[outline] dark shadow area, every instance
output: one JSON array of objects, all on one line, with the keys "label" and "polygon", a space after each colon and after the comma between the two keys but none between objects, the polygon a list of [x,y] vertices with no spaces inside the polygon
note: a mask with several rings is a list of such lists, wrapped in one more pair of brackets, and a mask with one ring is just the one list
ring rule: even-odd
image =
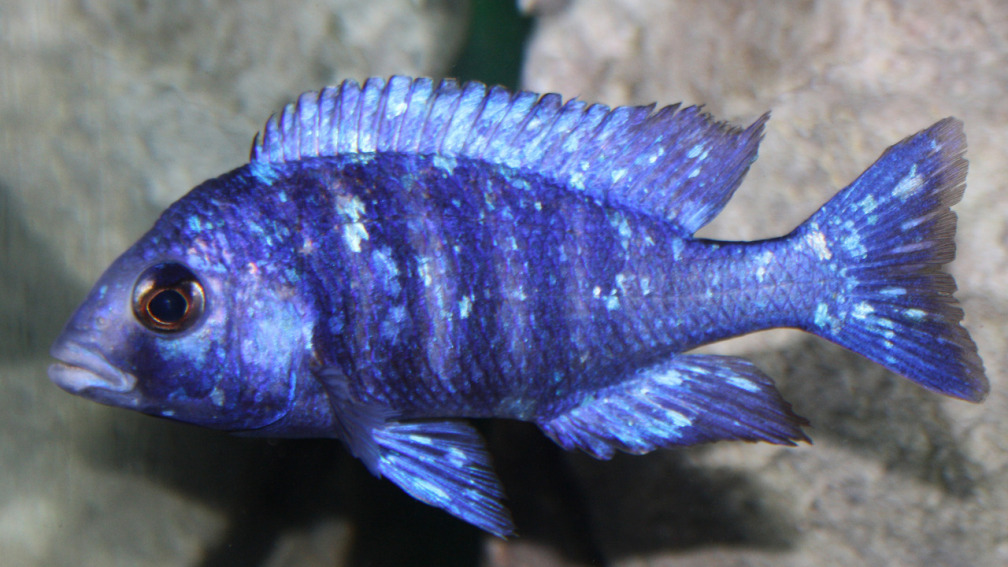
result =
[{"label": "dark shadow area", "polygon": [[793,519],[785,508],[769,498],[767,489],[760,484],[758,477],[728,469],[704,467],[693,464],[687,451],[661,451],[644,456],[619,455],[607,462],[596,461],[585,455],[574,456],[572,460],[584,485],[596,487],[589,495],[597,543],[611,557],[629,557],[656,551],[685,550],[698,548],[743,546],[760,549],[789,549],[799,536]]},{"label": "dark shadow area", "polygon": [[343,512],[336,486],[342,450],[338,442],[329,440],[275,441],[235,437],[227,434],[122,411],[109,418],[113,434],[102,439],[94,438],[97,432],[84,432],[73,444],[93,466],[141,476],[222,511],[226,518],[225,533],[215,547],[207,550],[201,565],[207,567],[254,566],[264,564],[280,535],[288,531]]},{"label": "dark shadow area", "polygon": [[[390,482],[376,478],[336,440],[268,440],[244,438],[122,411],[111,418],[112,432],[97,440],[95,432],[79,431],[73,445],[82,448],[84,458],[95,467],[126,472],[152,480],[224,512],[227,526],[221,540],[206,553],[200,567],[262,566],[282,536],[332,517],[343,517],[352,525],[345,566],[410,566],[433,565],[466,567],[479,565],[486,533],[439,510],[417,501]],[[602,556],[594,544],[587,503],[562,451],[530,424],[487,420],[478,424],[490,443],[495,463],[504,483],[520,537],[540,541],[569,558],[589,564],[603,564]]]},{"label": "dark shadow area", "polygon": [[557,551],[570,561],[588,565],[605,565],[605,558],[597,543],[593,529],[589,502],[593,495],[583,491],[566,452],[550,440],[533,424],[507,420],[495,420],[485,424],[484,430],[498,473],[507,492],[507,504],[511,511],[516,528],[516,536],[524,540],[538,541]]},{"label": "dark shadow area", "polygon": [[323,518],[336,516],[341,508],[336,484],[342,451],[338,444],[327,440],[316,440],[269,442],[258,440],[250,443],[251,453],[244,481],[230,500],[221,502],[228,519],[226,531],[220,541],[207,551],[199,565],[203,567],[225,567],[254,566],[264,564],[283,534],[314,524]]},{"label": "dark shadow area", "polygon": [[89,290],[76,283],[52,250],[25,222],[25,215],[16,207],[8,187],[0,185],[0,338],[0,360],[22,360],[47,356],[50,346],[77,305]]},{"label": "dark shadow area", "polygon": [[[225,512],[227,526],[221,540],[204,554],[200,567],[253,567],[264,564],[282,536],[332,517],[345,517],[352,527],[346,566],[420,565],[473,566],[478,565],[482,532],[411,498],[391,483],[373,477],[358,460],[349,455],[338,440],[265,440],[240,437],[123,412],[115,419],[112,439],[81,439],[73,445],[86,448],[85,458],[95,466],[141,475]],[[333,561],[341,559],[334,548]]]},{"label": "dark shadow area", "polygon": [[347,567],[381,567],[438,565],[448,567],[476,567],[479,563],[483,538],[487,536],[482,531],[439,510],[419,502],[388,481],[375,478],[356,460],[352,469],[343,480],[348,481],[346,497],[355,534],[346,563]]},{"label": "dark shadow area", "polygon": [[532,18],[522,16],[517,10],[517,3],[512,1],[488,0],[473,0],[467,41],[454,65],[449,68],[448,75],[462,81],[477,80],[489,85],[502,85],[515,90],[520,84],[521,67],[524,57],[526,41],[532,26]]}]

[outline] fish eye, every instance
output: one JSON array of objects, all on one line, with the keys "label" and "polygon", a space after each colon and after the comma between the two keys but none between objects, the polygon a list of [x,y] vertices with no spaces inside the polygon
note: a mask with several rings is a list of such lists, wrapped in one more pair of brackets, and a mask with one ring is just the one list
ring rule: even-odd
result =
[{"label": "fish eye", "polygon": [[177,263],[162,263],[147,268],[140,276],[133,288],[133,312],[138,321],[150,330],[162,333],[177,333],[192,327],[199,319],[205,309],[205,297],[203,287],[198,278],[186,267]]}]

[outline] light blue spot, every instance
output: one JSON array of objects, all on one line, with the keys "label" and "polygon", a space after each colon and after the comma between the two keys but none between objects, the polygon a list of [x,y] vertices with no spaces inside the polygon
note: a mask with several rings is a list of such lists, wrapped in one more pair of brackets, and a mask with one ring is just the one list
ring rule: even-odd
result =
[{"label": "light blue spot", "polygon": [[729,383],[741,389],[755,393],[760,391],[760,387],[755,383],[748,379],[742,377],[734,376],[728,379]]},{"label": "light blue spot", "polygon": [[657,372],[649,379],[654,383],[660,385],[672,387],[680,386],[684,381],[681,373],[674,369],[669,369],[671,370]]},{"label": "light blue spot", "polygon": [[214,405],[218,407],[223,407],[225,400],[225,395],[218,385],[212,392],[210,397]]},{"label": "light blue spot", "polygon": [[860,302],[855,308],[853,312],[854,317],[860,319],[864,319],[876,310],[867,302]]},{"label": "light blue spot", "polygon": [[632,236],[632,230],[626,218],[621,216],[619,222],[618,227],[618,231],[621,237],[628,238]]},{"label": "light blue spot", "polygon": [[523,286],[519,286],[517,289],[510,293],[511,297],[519,301],[524,301],[528,299],[528,297],[524,290]]},{"label": "light blue spot", "polygon": [[253,161],[249,166],[251,173],[255,179],[267,186],[271,186],[279,178],[279,172],[271,165],[265,162]]},{"label": "light blue spot", "polygon": [[873,212],[877,206],[877,203],[872,195],[867,195],[858,204],[862,211],[867,214]]},{"label": "light blue spot", "polygon": [[380,327],[380,332],[383,339],[390,340],[395,339],[400,333],[402,327],[407,315],[406,307],[402,305],[395,305],[388,310],[387,315],[381,322]]},{"label": "light blue spot", "polygon": [[428,446],[434,446],[435,444],[434,440],[429,436],[421,434],[412,434],[407,436],[412,442],[418,444]]},{"label": "light blue spot", "polygon": [[888,329],[895,329],[895,324],[891,319],[883,317],[876,317],[872,320],[876,326]]},{"label": "light blue spot", "polygon": [[343,225],[343,237],[349,249],[353,252],[357,253],[361,252],[361,242],[369,239],[369,235],[363,223],[357,222]]},{"label": "light blue spot", "polygon": [[584,182],[584,174],[581,172],[576,172],[571,175],[570,179],[570,183],[572,187],[578,190],[585,191]]},{"label": "light blue spot", "polygon": [[433,157],[432,162],[435,167],[449,174],[453,174],[454,170],[457,165],[457,162],[455,158],[451,156],[447,156],[439,154],[435,154]]},{"label": "light blue spot", "polygon": [[917,164],[913,164],[909,172],[892,191],[893,196],[904,200],[917,191],[922,186],[924,181],[923,177],[917,174]]},{"label": "light blue spot", "polygon": [[[466,454],[456,447],[451,446],[448,451],[448,464],[454,469],[463,469],[468,463],[468,458]],[[479,496],[484,496],[481,492]]]},{"label": "light blue spot", "polygon": [[664,410],[668,421],[670,421],[673,426],[678,429],[692,425],[692,420],[681,413],[671,410]]},{"label": "light blue spot", "polygon": [[683,251],[684,247],[684,243],[682,239],[675,238],[672,243],[673,255],[674,260],[679,261],[681,260],[681,255]]},{"label": "light blue spot", "polygon": [[354,195],[338,195],[336,201],[336,211],[347,218],[346,219],[352,222],[357,222],[364,214],[366,210],[366,206],[363,201]]},{"label": "light blue spot", "polygon": [[578,148],[581,138],[576,136],[568,136],[565,140],[562,147],[565,153],[572,153]]},{"label": "light blue spot", "polygon": [[[423,501],[428,502],[440,503],[449,501],[449,495],[439,486],[433,482],[429,481],[418,476],[412,476],[410,481],[414,489],[423,495]],[[392,463],[393,470],[397,470],[404,466],[397,463]]]},{"label": "light blue spot", "polygon": [[395,277],[399,275],[399,270],[398,265],[392,256],[392,250],[388,247],[383,247],[372,252],[373,265],[381,271],[387,277]]},{"label": "light blue spot", "polygon": [[626,285],[631,276],[629,276],[622,272],[619,272],[615,277],[615,282],[617,286],[624,293],[626,293]]},{"label": "light blue spot", "polygon": [[616,290],[614,289],[609,296],[606,297],[605,302],[607,310],[612,311],[618,309],[620,305]]},{"label": "light blue spot", "polygon": [[819,303],[817,305],[814,317],[814,323],[817,327],[824,328],[830,325],[832,318],[829,314],[828,309],[828,305],[824,303]]},{"label": "light blue spot", "polygon": [[813,224],[813,232],[807,234],[806,237],[807,242],[820,260],[828,260],[832,258],[832,254],[826,242],[824,234],[819,230],[817,225]]},{"label": "light blue spot", "polygon": [[458,302],[459,306],[460,317],[465,320],[470,315],[472,306],[472,300],[471,296],[463,296],[462,300]]},{"label": "light blue spot", "polygon": [[621,238],[620,242],[623,249],[628,250],[633,232],[626,218],[619,215],[616,227]]}]

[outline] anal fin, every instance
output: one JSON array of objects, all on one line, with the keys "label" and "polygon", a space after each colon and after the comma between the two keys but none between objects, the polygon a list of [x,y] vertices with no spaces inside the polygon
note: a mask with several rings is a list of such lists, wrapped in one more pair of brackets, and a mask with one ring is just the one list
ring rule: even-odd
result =
[{"label": "anal fin", "polygon": [[639,454],[663,447],[682,446],[719,440],[763,441],[786,445],[808,440],[801,428],[808,421],[792,412],[790,404],[783,399],[769,378],[751,363],[741,358],[710,355],[678,355],[671,359],[637,371],[623,381],[590,394],[566,412],[539,423],[544,432],[567,450],[579,448],[597,458],[608,459],[617,451]]}]

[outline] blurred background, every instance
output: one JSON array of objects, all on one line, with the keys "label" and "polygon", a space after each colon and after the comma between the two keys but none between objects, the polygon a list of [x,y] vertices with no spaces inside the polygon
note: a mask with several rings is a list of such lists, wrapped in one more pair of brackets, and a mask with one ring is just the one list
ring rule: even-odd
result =
[{"label": "blurred background", "polygon": [[[905,565],[998,566],[1008,564],[1008,223],[1008,105],[1008,5],[996,0],[731,2],[622,0],[294,0],[290,1],[0,0],[0,564],[15,566],[339,566],[388,565],[501,566],[722,566]],[[940,398],[834,345],[793,331],[773,331],[730,341],[706,350],[748,356],[775,378],[798,412],[811,420],[814,445],[792,448],[726,443],[601,462],[559,450],[530,425],[482,422],[521,537],[500,541],[413,500],[385,481],[376,480],[336,442],[248,440],[103,407],[61,392],[47,380],[48,346],[91,284],[112,259],[143,233],[165,207],[199,182],[243,164],[253,135],[272,113],[304,91],[352,78],[392,74],[473,79],[615,105],[686,102],[743,125],[772,109],[760,157],[727,210],[701,235],[721,239],[751,239],[785,234],[866,168],[886,147],[948,115],[965,121],[970,165],[967,193],[959,206],[958,256],[950,269],[992,383],[992,396],[981,406]]]}]

